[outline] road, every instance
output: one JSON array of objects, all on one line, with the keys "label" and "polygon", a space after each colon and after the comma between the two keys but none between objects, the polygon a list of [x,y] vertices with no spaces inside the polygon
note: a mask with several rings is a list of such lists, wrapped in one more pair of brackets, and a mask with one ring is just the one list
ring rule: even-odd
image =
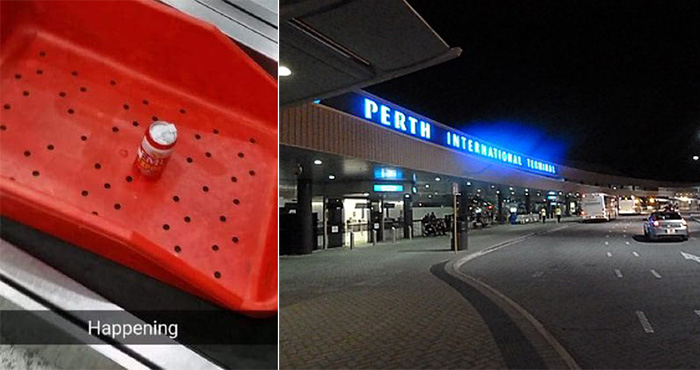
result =
[{"label": "road", "polygon": [[690,221],[691,239],[685,242],[646,242],[642,236],[642,216],[623,218],[613,222],[591,224],[576,223],[557,231],[533,237],[468,262],[461,266],[461,271],[490,285],[523,307],[545,326],[583,368],[700,368],[700,257],[696,261],[689,255],[700,256],[700,223]]}]

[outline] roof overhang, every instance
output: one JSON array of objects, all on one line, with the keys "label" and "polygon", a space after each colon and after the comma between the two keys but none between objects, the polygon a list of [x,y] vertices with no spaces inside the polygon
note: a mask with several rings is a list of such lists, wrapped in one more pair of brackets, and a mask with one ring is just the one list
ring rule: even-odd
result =
[{"label": "roof overhang", "polygon": [[292,71],[291,75],[280,79],[280,105],[285,106],[330,97],[378,83],[417,71],[456,58],[462,53],[460,48],[451,48],[414,10],[406,1],[402,0],[334,0],[327,1],[309,0],[281,0],[280,5],[281,31],[280,64],[287,67]]}]

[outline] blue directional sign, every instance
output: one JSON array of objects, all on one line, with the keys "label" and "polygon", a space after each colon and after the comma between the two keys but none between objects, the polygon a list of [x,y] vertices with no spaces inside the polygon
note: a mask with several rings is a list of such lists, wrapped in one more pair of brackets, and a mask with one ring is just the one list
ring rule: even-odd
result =
[{"label": "blue directional sign", "polygon": [[[324,100],[323,103],[377,124],[388,129],[408,135],[420,140],[426,141],[489,160],[538,174],[554,177],[558,177],[558,169],[556,165],[548,162],[530,157],[484,141],[433,121],[420,115],[370,94],[364,92],[360,93],[350,93],[340,97]],[[375,178],[383,178],[375,174]]]}]

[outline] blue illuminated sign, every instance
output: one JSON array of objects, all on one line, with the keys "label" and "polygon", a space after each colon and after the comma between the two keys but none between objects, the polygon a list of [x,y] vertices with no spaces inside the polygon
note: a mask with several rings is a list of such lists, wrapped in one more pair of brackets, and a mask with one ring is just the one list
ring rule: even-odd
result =
[{"label": "blue illuminated sign", "polygon": [[407,134],[425,139],[430,140],[432,136],[432,124],[409,114],[399,108],[391,107],[368,98],[364,98],[364,118]]},{"label": "blue illuminated sign", "polygon": [[[380,125],[388,129],[394,130],[416,138],[482,158],[531,172],[554,177],[558,177],[558,169],[556,165],[540,160],[493,145],[430,120],[417,114],[366,93],[351,93],[344,96],[324,100],[324,104],[335,107]],[[375,179],[393,179],[385,174],[378,175],[375,169]],[[395,179],[403,179],[399,177]]]},{"label": "blue illuminated sign", "polygon": [[403,180],[403,174],[402,170],[398,169],[382,167],[379,167],[374,169],[374,178],[382,180]]},{"label": "blue illuminated sign", "polygon": [[374,184],[373,188],[375,192],[403,192],[404,188],[404,186],[403,185],[383,184]]}]

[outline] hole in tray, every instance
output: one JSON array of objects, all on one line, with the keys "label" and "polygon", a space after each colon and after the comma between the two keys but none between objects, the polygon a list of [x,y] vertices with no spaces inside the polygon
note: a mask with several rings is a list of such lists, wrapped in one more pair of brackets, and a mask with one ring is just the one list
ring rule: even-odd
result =
[{"label": "hole in tray", "polygon": [[116,133],[117,132],[119,131],[119,128],[115,126],[113,128],[112,126],[112,131]]},{"label": "hole in tray", "polygon": [[70,108],[66,111],[70,114],[74,114],[75,110],[74,112],[74,109]]},{"label": "hole in tray", "polygon": [[236,236],[232,237],[233,244],[234,243],[239,243],[239,238]]},{"label": "hole in tray", "polygon": [[87,90],[87,88],[85,87],[80,87],[80,91],[82,92],[86,92]]},{"label": "hole in tray", "polygon": [[200,140],[201,139],[201,135],[199,134],[195,134],[194,136],[196,140]]},{"label": "hole in tray", "polygon": [[251,176],[255,176],[255,174],[256,174],[254,170],[250,170],[249,173]]},{"label": "hole in tray", "polygon": [[187,157],[186,161],[189,163],[192,163],[193,161],[194,160],[190,157]]},{"label": "hole in tray", "polygon": [[31,153],[29,150],[25,150],[24,152],[24,156],[27,157],[28,157],[32,154]]},{"label": "hole in tray", "polygon": [[208,186],[203,186],[202,188],[203,192],[208,192],[209,190]]},{"label": "hole in tray", "polygon": [[158,121],[159,120],[157,116],[153,116],[151,117],[153,121]]},{"label": "hole in tray", "polygon": [[93,211],[91,212],[93,215],[97,215],[95,216],[99,215],[97,211]]},{"label": "hole in tray", "polygon": [[43,74],[43,70],[39,69],[35,72],[39,75],[42,75]]},{"label": "hole in tray", "polygon": [[126,180],[127,182],[131,182],[133,181],[133,177],[131,176],[126,176]]},{"label": "hole in tray", "polygon": [[231,179],[231,181],[235,183],[238,180],[236,176],[232,176]]},{"label": "hole in tray", "polygon": [[143,101],[142,99],[142,104],[147,105],[149,105],[149,101],[145,99]]},{"label": "hole in tray", "polygon": [[186,110],[184,108],[180,108],[179,112],[182,114],[186,114]]},{"label": "hole in tray", "polygon": [[40,51],[39,54],[39,56],[43,57],[46,56],[46,52],[44,51]]},{"label": "hole in tray", "polygon": [[99,170],[100,168],[101,170],[101,164],[99,163],[95,163],[94,166],[94,168]]},{"label": "hole in tray", "polygon": [[189,216],[185,216],[184,219],[185,222],[187,223],[191,222],[191,218]]},{"label": "hole in tray", "polygon": [[29,96],[30,94],[30,92],[26,90],[24,91],[23,92],[23,96]]},{"label": "hole in tray", "polygon": [[136,121],[133,121],[132,124],[133,127],[138,127],[139,125],[140,124]]},{"label": "hole in tray", "polygon": [[206,152],[205,155],[205,156],[209,158],[213,155],[209,152]]},{"label": "hole in tray", "polygon": [[36,170],[32,172],[32,175],[36,177],[38,177],[40,174],[40,172]]},{"label": "hole in tray", "polygon": [[54,150],[54,146],[53,144],[49,144],[48,146],[47,144],[47,149],[50,150]]},{"label": "hole in tray", "polygon": [[176,253],[180,253],[181,251],[181,247],[177,245],[175,247],[174,245],[174,250]]},{"label": "hole in tray", "polygon": [[212,245],[211,249],[214,251],[218,251],[219,250],[219,246],[215,244],[216,245]]},{"label": "hole in tray", "polygon": [[226,217],[223,215],[222,214],[219,218],[221,222],[225,222],[226,221]]},{"label": "hole in tray", "polygon": [[162,227],[165,231],[166,229],[166,231],[170,229],[170,226],[168,224],[164,224]]},{"label": "hole in tray", "polygon": [[104,186],[105,189],[109,189],[111,188],[111,184],[109,183],[105,183]]},{"label": "hole in tray", "polygon": [[114,204],[114,208],[115,210],[119,210],[121,209],[121,205],[119,203],[115,203],[117,204]]},{"label": "hole in tray", "polygon": [[87,141],[88,139],[88,137],[84,135],[81,136],[81,141]]},{"label": "hole in tray", "polygon": [[6,125],[0,125],[0,130],[2,131],[6,131],[7,128]]},{"label": "hole in tray", "polygon": [[240,204],[240,200],[238,199],[234,199],[233,202],[235,205],[239,205]]},{"label": "hole in tray", "polygon": [[111,80],[110,83],[110,85],[114,86],[118,83],[114,80]]},{"label": "hole in tray", "polygon": [[81,195],[84,197],[88,196],[88,194],[89,194],[87,190],[83,190],[82,192],[81,190]]},{"label": "hole in tray", "polygon": [[65,97],[66,95],[66,93],[62,91],[60,93],[59,91],[59,96],[61,97]]},{"label": "hole in tray", "polygon": [[219,271],[215,271],[214,273],[214,277],[217,279],[219,279],[221,277],[221,273]]},{"label": "hole in tray", "polygon": [[74,71],[71,72],[71,75],[76,76],[78,76],[78,72],[74,70]]},{"label": "hole in tray", "polygon": [[249,141],[254,144],[256,143],[256,140],[254,138],[250,138],[250,140]]},{"label": "hole in tray", "polygon": [[219,134],[219,130],[217,129],[213,129],[213,133],[218,135]]},{"label": "hole in tray", "polygon": [[176,196],[172,196],[174,197],[172,198],[174,202],[179,202],[180,199],[179,196],[175,195]]},{"label": "hole in tray", "polygon": [[243,152],[239,152],[238,155],[239,158],[243,158],[245,156]]},{"label": "hole in tray", "polygon": [[11,109],[11,105],[9,104],[4,104],[3,108],[7,110]]},{"label": "hole in tray", "polygon": [[123,107],[124,110],[129,110],[130,108],[128,104],[124,104]]},{"label": "hole in tray", "polygon": [[22,75],[20,74],[15,74],[15,79],[21,79],[22,77]]}]

